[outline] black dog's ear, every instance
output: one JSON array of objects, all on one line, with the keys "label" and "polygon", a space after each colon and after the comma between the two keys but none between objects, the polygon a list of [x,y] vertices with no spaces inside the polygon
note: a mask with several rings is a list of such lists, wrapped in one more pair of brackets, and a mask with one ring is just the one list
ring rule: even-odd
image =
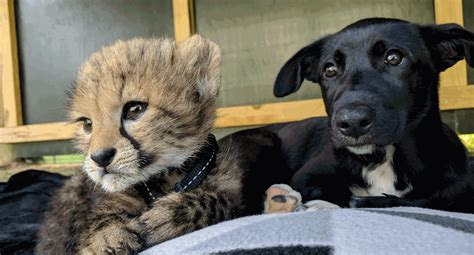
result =
[{"label": "black dog's ear", "polygon": [[323,40],[319,40],[303,48],[287,61],[278,73],[274,86],[274,95],[277,97],[283,97],[298,90],[305,79],[317,82],[317,77],[319,75],[314,72],[317,70],[310,70],[315,68],[311,68],[317,66],[320,57],[322,44]]},{"label": "black dog's ear", "polygon": [[431,53],[432,58],[436,68],[440,72],[445,70],[464,58],[465,58],[470,66],[474,66],[474,33],[473,33],[454,23],[435,25],[424,26],[420,26],[420,31],[423,38]]}]

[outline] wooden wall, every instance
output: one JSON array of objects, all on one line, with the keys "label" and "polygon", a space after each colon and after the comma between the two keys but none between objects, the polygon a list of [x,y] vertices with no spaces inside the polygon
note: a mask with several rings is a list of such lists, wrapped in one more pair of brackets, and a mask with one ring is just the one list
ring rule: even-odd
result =
[{"label": "wooden wall", "polygon": [[81,64],[90,54],[98,50],[104,45],[108,45],[119,39],[124,40],[135,37],[146,36],[174,36],[171,0],[138,0],[131,5],[129,0],[77,0],[72,1],[58,0],[15,0],[15,7],[19,61],[20,76],[22,96],[24,124],[33,124],[65,121],[66,115],[64,107],[66,98],[65,91],[75,79],[76,72]]},{"label": "wooden wall", "polygon": [[433,0],[291,0],[254,1],[250,0],[195,0],[196,22],[197,32],[213,40],[219,44],[223,53],[223,76],[220,103],[223,106],[257,104],[300,100],[320,97],[320,90],[318,85],[306,81],[299,92],[286,97],[278,99],[273,96],[273,81],[281,66],[298,50],[304,46],[325,35],[336,32],[349,24],[360,19],[371,17],[388,17],[404,19],[420,23],[435,23]]},{"label": "wooden wall", "polygon": [[[325,113],[318,86],[313,84],[303,84],[302,90],[288,98],[277,99],[272,96],[272,87],[275,75],[283,63],[298,49],[323,35],[337,31],[346,25],[361,18],[377,16],[400,18],[422,23],[453,22],[472,24],[471,15],[463,16],[463,10],[472,10],[472,1],[452,0],[261,0],[165,0],[161,1],[143,0],[135,1],[133,7],[111,0],[101,1],[83,0],[71,2],[63,0],[40,0],[36,1],[18,0],[0,0],[0,32],[7,31],[9,36],[0,38],[0,64],[3,68],[2,79],[4,128],[0,128],[0,144],[15,144],[17,156],[29,156],[70,152],[69,140],[75,127],[62,122],[64,115],[61,95],[74,76],[79,64],[88,54],[104,44],[133,36],[173,35],[180,42],[195,32],[200,33],[217,42],[223,49],[223,81],[216,127],[220,128],[218,134],[225,134],[231,129],[302,119],[313,116],[323,116]],[[443,74],[441,89],[441,107],[444,111],[474,108],[474,86],[468,86],[466,63],[461,63]],[[458,120],[456,113],[446,111],[445,118]],[[45,10],[40,10],[50,4],[57,17]],[[16,43],[16,31],[18,27],[19,44]],[[38,6],[22,7],[22,3]],[[20,62],[16,62],[18,54],[17,45],[19,49]],[[28,124],[23,125],[23,116]],[[20,87],[24,93],[21,99]],[[35,25],[37,19],[43,20]],[[167,11],[163,15],[159,10]],[[91,43],[85,38],[91,37]],[[16,11],[13,5],[18,4]]]}]

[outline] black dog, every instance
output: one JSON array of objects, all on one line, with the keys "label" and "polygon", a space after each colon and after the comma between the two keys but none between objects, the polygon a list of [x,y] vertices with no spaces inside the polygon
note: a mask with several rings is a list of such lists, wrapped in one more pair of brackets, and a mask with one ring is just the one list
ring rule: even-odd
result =
[{"label": "black dog", "polygon": [[439,110],[438,87],[438,74],[465,57],[471,67],[474,63],[474,34],[455,24],[421,26],[401,20],[374,18],[359,21],[332,35],[327,36],[301,49],[282,67],[275,82],[274,93],[277,97],[283,97],[298,90],[304,79],[320,84],[328,118],[314,118],[298,122],[268,126],[258,129],[264,132],[272,131],[280,137],[282,149],[287,166],[294,172],[291,185],[303,195],[304,200],[322,199],[342,206],[365,207],[416,206],[474,213],[474,193],[472,174],[469,169],[466,149],[453,131],[442,123]]}]

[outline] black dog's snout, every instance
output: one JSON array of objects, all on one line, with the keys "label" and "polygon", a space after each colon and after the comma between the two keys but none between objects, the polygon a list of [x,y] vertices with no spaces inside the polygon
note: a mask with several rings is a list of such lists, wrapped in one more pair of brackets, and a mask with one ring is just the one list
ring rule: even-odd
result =
[{"label": "black dog's snout", "polygon": [[337,128],[343,135],[352,137],[357,138],[366,134],[370,131],[374,118],[374,113],[370,108],[366,107],[355,107],[353,108],[344,108],[338,111],[336,116],[335,123]]},{"label": "black dog's snout", "polygon": [[116,153],[116,149],[114,148],[104,148],[96,151],[91,154],[91,159],[99,165],[99,166],[104,167],[108,166],[112,161],[112,160]]}]

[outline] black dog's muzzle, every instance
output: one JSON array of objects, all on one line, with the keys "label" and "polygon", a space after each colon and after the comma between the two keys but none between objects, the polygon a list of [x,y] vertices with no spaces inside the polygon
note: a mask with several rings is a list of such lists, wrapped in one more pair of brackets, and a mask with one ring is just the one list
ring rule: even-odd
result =
[{"label": "black dog's muzzle", "polygon": [[370,132],[371,128],[372,128],[375,116],[375,112],[369,107],[365,106],[358,106],[354,107],[349,107],[343,108],[336,112],[334,119],[335,128],[338,132],[344,136],[351,137],[357,139],[362,136]]}]

